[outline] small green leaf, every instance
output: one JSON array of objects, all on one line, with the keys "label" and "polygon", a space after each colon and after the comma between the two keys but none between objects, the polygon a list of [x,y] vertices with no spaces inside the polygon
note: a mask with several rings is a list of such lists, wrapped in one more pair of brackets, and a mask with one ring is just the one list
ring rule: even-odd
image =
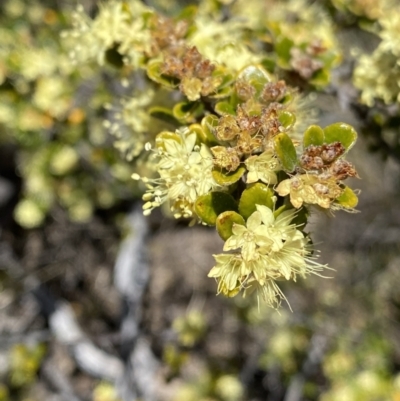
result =
[{"label": "small green leaf", "polygon": [[167,108],[155,106],[155,107],[150,108],[148,111],[151,116],[173,125],[178,126],[180,125],[180,123],[173,115],[171,110]]},{"label": "small green leaf", "polygon": [[171,132],[167,131],[163,131],[156,135],[155,141],[157,148],[161,148],[165,150],[164,140],[174,140],[179,143],[182,143],[182,139],[181,138],[178,134]]},{"label": "small green leaf", "polygon": [[173,107],[172,112],[174,117],[181,122],[186,123],[194,122],[196,118],[202,114],[204,107],[201,102],[180,102]]},{"label": "small green leaf", "polygon": [[232,88],[231,86],[228,86],[224,87],[220,87],[216,89],[215,93],[208,95],[208,97],[215,99],[219,99],[228,97],[232,92]]},{"label": "small green leaf", "polygon": [[241,215],[236,212],[232,211],[227,211],[218,215],[216,222],[216,228],[218,233],[225,241],[233,235],[232,230],[233,224],[245,225],[245,220]]},{"label": "small green leaf", "polygon": [[198,11],[198,9],[197,7],[193,5],[189,5],[182,9],[179,14],[177,18],[178,21],[182,20],[189,21],[187,20],[192,21],[196,15]]},{"label": "small green leaf", "polygon": [[224,186],[228,186],[233,184],[239,180],[243,175],[246,171],[246,169],[244,166],[240,166],[236,171],[232,172],[223,172],[218,168],[214,168],[212,172],[212,175],[215,181],[219,184]]},{"label": "small green leaf", "polygon": [[209,114],[202,119],[201,124],[206,140],[204,142],[207,144],[217,144],[218,142],[215,137],[213,133],[214,132],[214,128],[219,125],[219,118],[213,114]]},{"label": "small green leaf", "polygon": [[266,57],[262,59],[261,63],[264,68],[269,72],[273,74],[276,68],[276,61],[271,57],[266,56]]},{"label": "small green leaf", "polygon": [[325,139],[324,142],[327,143],[340,142],[345,147],[348,152],[356,141],[357,137],[357,133],[353,127],[345,123],[340,123],[340,122],[328,126],[324,128]]},{"label": "small green leaf", "polygon": [[256,211],[256,205],[263,205],[273,209],[274,202],[272,198],[274,194],[273,190],[266,185],[261,183],[253,184],[243,191],[239,203],[239,213],[246,219],[252,214]]},{"label": "small green leaf", "polygon": [[214,108],[216,113],[222,116],[228,114],[235,115],[235,111],[232,105],[229,103],[225,101],[221,101],[216,104]]},{"label": "small green leaf", "polygon": [[283,67],[288,67],[291,56],[291,50],[294,44],[294,42],[288,38],[286,37],[281,38],[276,41],[274,49],[279,58],[281,62]]},{"label": "small green leaf", "polygon": [[317,88],[321,88],[321,89],[328,85],[330,82],[331,78],[329,70],[325,69],[322,69],[315,72],[312,77],[309,81],[309,83],[313,85]]},{"label": "small green leaf", "polygon": [[194,208],[196,213],[201,220],[205,223],[212,226],[216,224],[217,216],[224,212],[229,210],[233,211],[237,211],[237,205],[234,199],[230,194],[223,192],[212,192],[205,195],[198,197],[195,203]]},{"label": "small green leaf", "polygon": [[199,124],[192,124],[189,126],[189,130],[196,133],[197,139],[196,144],[204,143],[206,142],[205,132],[204,134],[203,129],[201,125]]},{"label": "small green leaf", "polygon": [[280,111],[278,117],[279,121],[282,125],[286,129],[288,130],[293,127],[296,121],[296,118],[294,114],[288,111]]},{"label": "small green leaf", "polygon": [[286,171],[293,171],[297,164],[297,159],[296,150],[294,146],[292,141],[288,135],[284,133],[281,133],[274,137],[275,149],[276,153],[282,164],[282,165]]},{"label": "small green leaf", "polygon": [[335,201],[341,205],[342,207],[351,209],[357,206],[358,202],[358,198],[354,191],[347,186],[346,185],[343,192]]},{"label": "small green leaf", "polygon": [[324,132],[322,128],[316,125],[312,125],[307,128],[307,129],[304,134],[303,141],[303,147],[306,148],[311,145],[321,146],[324,142]]}]

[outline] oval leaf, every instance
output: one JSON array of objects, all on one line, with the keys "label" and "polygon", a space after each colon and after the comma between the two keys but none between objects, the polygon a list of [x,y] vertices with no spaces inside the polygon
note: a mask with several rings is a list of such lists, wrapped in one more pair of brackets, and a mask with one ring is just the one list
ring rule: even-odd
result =
[{"label": "oval leaf", "polygon": [[282,67],[289,67],[289,62],[291,58],[291,50],[294,44],[294,42],[288,38],[286,37],[281,37],[275,42],[275,46],[274,49],[280,60],[279,60]]},{"label": "oval leaf", "polygon": [[222,116],[228,114],[235,115],[235,111],[233,107],[230,103],[223,101],[219,102],[215,105],[215,112]]},{"label": "oval leaf", "polygon": [[174,140],[179,143],[183,142],[182,141],[181,137],[177,134],[172,132],[166,131],[165,131],[158,133],[155,139],[155,143],[157,148],[161,148],[165,150],[165,147],[164,140]]},{"label": "oval leaf", "polygon": [[227,211],[222,213],[217,217],[216,224],[217,231],[223,240],[224,238],[225,242],[228,238],[232,236],[232,230],[233,224],[245,225],[245,220],[241,215],[236,212],[232,211]]},{"label": "oval leaf", "polygon": [[309,81],[310,84],[319,89],[323,88],[329,84],[331,80],[331,78],[329,70],[325,69],[321,69],[321,70],[315,72],[312,77]]},{"label": "oval leaf", "polygon": [[340,141],[347,151],[353,146],[356,141],[357,137],[357,133],[353,127],[345,123],[340,123],[340,122],[328,126],[324,128],[324,133],[325,137],[324,142],[329,144],[335,142]]},{"label": "oval leaf", "polygon": [[324,142],[324,132],[322,128],[316,125],[312,125],[307,128],[307,129],[304,134],[303,141],[303,147],[306,148],[311,145],[321,146]]},{"label": "oval leaf", "polygon": [[246,219],[257,210],[255,205],[263,205],[269,207],[272,211],[274,203],[272,198],[274,194],[273,190],[266,185],[261,183],[255,183],[244,190],[241,196],[239,203],[239,213]]},{"label": "oval leaf", "polygon": [[292,141],[288,135],[284,133],[281,133],[274,137],[275,150],[277,155],[280,160],[282,165],[286,171],[293,171],[297,164],[297,159],[296,150],[294,146]]},{"label": "oval leaf", "polygon": [[342,207],[352,209],[357,206],[358,202],[358,198],[354,191],[347,186],[346,185],[343,192],[335,201],[341,205]]},{"label": "oval leaf", "polygon": [[212,174],[213,177],[216,182],[221,185],[226,186],[232,185],[240,179],[246,171],[246,169],[244,166],[240,166],[236,171],[232,172],[223,172],[219,169],[217,168],[213,169]]},{"label": "oval leaf", "polygon": [[175,105],[172,110],[173,116],[178,120],[182,122],[189,123],[195,121],[196,117],[201,115],[204,107],[202,103],[198,102],[180,102]]},{"label": "oval leaf", "polygon": [[226,211],[230,210],[237,211],[237,205],[234,199],[230,194],[223,192],[212,192],[197,198],[194,207],[195,211],[199,218],[205,223],[209,225],[215,225],[216,223],[217,216]]},{"label": "oval leaf", "polygon": [[209,114],[202,119],[201,124],[202,129],[204,137],[204,140],[202,141],[210,147],[218,144],[218,142],[213,133],[216,126],[218,126],[219,121],[218,117],[212,114]]},{"label": "oval leaf", "polygon": [[281,111],[280,113],[279,111],[278,119],[279,121],[282,125],[284,127],[288,130],[293,127],[296,121],[296,118],[294,114],[288,111]]}]

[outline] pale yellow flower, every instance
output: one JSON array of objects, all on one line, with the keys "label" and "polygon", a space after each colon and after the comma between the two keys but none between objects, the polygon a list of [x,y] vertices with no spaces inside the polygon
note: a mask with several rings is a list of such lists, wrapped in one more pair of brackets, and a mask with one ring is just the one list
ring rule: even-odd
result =
[{"label": "pale yellow flower", "polygon": [[218,287],[218,292],[222,292],[222,288],[229,292],[234,290],[239,286],[240,288],[240,283],[246,279],[251,272],[244,262],[240,254],[221,254],[217,255],[213,255],[216,261],[216,265],[212,268],[207,277],[212,277],[217,278],[222,285]]},{"label": "pale yellow flower", "polygon": [[243,297],[247,296],[256,291],[258,298],[260,294],[261,297],[267,305],[273,308],[277,309],[280,305],[282,300],[286,300],[286,298],[282,291],[274,280],[270,279],[261,285],[256,279],[249,279],[246,287],[244,290]]},{"label": "pale yellow flower", "polygon": [[328,209],[336,198],[340,196],[342,190],[333,177],[325,179],[322,179],[316,175],[306,174],[301,175],[297,175],[289,179],[282,181],[276,188],[277,193],[281,196],[285,196],[290,194],[290,201],[295,208],[300,208],[304,203],[309,204],[316,204],[323,208]]},{"label": "pale yellow flower", "polygon": [[151,39],[150,31],[146,27],[144,14],[152,11],[137,0],[131,0],[124,2],[113,0],[100,3],[99,11],[95,18],[91,19],[85,12],[81,4],[73,14],[73,29],[62,34],[71,48],[70,55],[72,59],[75,63],[81,63],[94,60],[100,65],[104,64],[107,50],[117,46],[119,52],[124,58],[124,62],[136,68],[140,66],[142,61],[144,52],[150,49]]},{"label": "pale yellow flower", "polygon": [[240,253],[214,255],[217,262],[208,276],[218,279],[218,292],[230,296],[236,295],[240,290],[244,290],[244,296],[254,290],[260,294],[267,304],[276,308],[285,297],[275,281],[280,280],[296,280],[297,276],[303,277],[311,273],[317,274],[326,267],[318,263],[311,255],[308,239],[292,222],[296,213],[294,209],[282,212],[275,218],[273,211],[265,206],[257,205],[257,210],[248,218],[246,226],[234,224],[232,229],[233,235],[225,242],[224,251],[240,248]]},{"label": "pale yellow flower", "polygon": [[242,248],[242,255],[244,260],[248,261],[256,257],[256,247],[270,247],[274,242],[269,238],[269,234],[266,226],[263,224],[261,212],[258,210],[249,217],[245,226],[237,224],[234,224],[232,229],[233,235],[226,241],[223,249],[225,251]]},{"label": "pale yellow flower", "polygon": [[[208,147],[202,143],[200,147],[196,145],[196,134],[188,129],[184,128],[176,131],[176,138],[166,139],[162,139],[156,152],[157,161],[155,165],[155,169],[160,177],[155,179],[141,178],[146,183],[147,189],[143,199],[147,201],[144,206],[145,214],[148,215],[155,208],[166,202],[170,203],[171,210],[176,218],[182,217],[191,217],[193,214],[193,207],[196,200],[199,196],[206,194],[215,189],[219,188],[219,186],[212,177],[212,166],[213,168],[212,156]],[[131,178],[140,179],[138,175],[134,174]]]},{"label": "pale yellow flower", "polygon": [[279,161],[272,150],[268,150],[258,156],[251,156],[244,162],[248,170],[247,178],[246,183],[253,183],[258,181],[262,181],[268,185],[272,185],[277,183],[277,178],[276,171],[281,170]]}]

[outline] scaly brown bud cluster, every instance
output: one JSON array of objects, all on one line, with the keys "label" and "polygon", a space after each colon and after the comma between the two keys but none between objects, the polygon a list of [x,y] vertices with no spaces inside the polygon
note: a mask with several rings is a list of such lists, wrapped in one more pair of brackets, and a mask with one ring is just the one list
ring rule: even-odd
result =
[{"label": "scaly brown bud cluster", "polygon": [[[222,146],[216,146],[210,149],[214,156],[214,166],[225,169],[230,172],[236,170],[239,166],[242,159],[255,154],[260,154],[271,147],[271,139],[279,133],[285,130],[279,119],[278,111],[285,109],[283,105],[274,101],[266,107],[249,99],[246,103],[238,104],[236,111],[236,115],[226,115],[221,117],[218,124],[215,128],[215,135],[218,140],[229,143],[230,147]],[[271,85],[268,83],[264,88],[261,96],[265,96],[265,92],[269,91],[274,95],[268,97],[277,99],[282,97],[286,90],[284,81],[280,81]],[[246,86],[242,85],[238,90],[242,90]]]},{"label": "scaly brown bud cluster", "polygon": [[203,58],[195,46],[191,47],[184,45],[170,49],[169,52],[164,54],[164,62],[161,68],[162,74],[180,79],[179,89],[187,96],[189,100],[194,101],[200,98],[200,96],[206,96],[212,94],[221,83],[221,78],[212,76],[215,66],[208,60]]},{"label": "scaly brown bud cluster", "polygon": [[314,171],[321,175],[321,178],[329,178],[333,177],[339,181],[343,180],[349,177],[359,177],[353,165],[349,162],[340,158],[346,151],[345,147],[339,142],[334,142],[330,144],[324,144],[319,146],[313,145],[307,147],[304,151],[300,158],[300,166],[305,170],[309,172]]},{"label": "scaly brown bud cluster", "polygon": [[176,22],[173,19],[162,16],[158,14],[155,14],[150,22],[152,42],[150,57],[155,57],[163,51],[170,49],[183,47],[182,46],[189,27],[188,21],[182,20]]},{"label": "scaly brown bud cluster", "polygon": [[273,82],[267,83],[264,87],[261,95],[261,99],[265,102],[277,102],[283,99],[286,94],[287,94],[288,90],[287,85],[286,87],[286,82],[282,80],[277,81],[279,82]]},{"label": "scaly brown bud cluster", "polygon": [[320,70],[324,67],[324,63],[320,60],[316,59],[315,56],[319,53],[315,53],[314,47],[308,49],[305,52],[300,49],[296,47],[291,49],[290,53],[291,55],[290,65],[300,76],[306,80],[310,79],[316,71]]}]

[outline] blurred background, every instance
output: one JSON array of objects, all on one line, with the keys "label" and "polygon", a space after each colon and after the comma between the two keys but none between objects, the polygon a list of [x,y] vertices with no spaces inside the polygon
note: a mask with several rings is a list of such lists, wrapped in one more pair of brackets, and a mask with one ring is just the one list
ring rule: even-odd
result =
[{"label": "blurred background", "polygon": [[[46,1],[0,0],[0,401],[85,401],[171,400],[176,401],[313,401],[400,401],[400,139],[398,106],[377,101],[372,108],[361,104],[351,77],[361,50],[369,54],[380,42],[375,30],[376,15],[364,15],[380,2],[356,1],[322,1],[317,3],[331,19],[343,54],[341,65],[333,71],[331,85],[313,96],[314,115],[321,126],[340,121],[353,125],[359,133],[359,140],[348,156],[361,177],[350,185],[361,190],[357,215],[337,211],[334,216],[316,213],[308,227],[323,262],[332,267],[323,278],[316,276],[282,285],[292,309],[285,305],[277,312],[252,299],[216,297],[216,283],[206,276],[213,264],[212,253],[219,253],[223,243],[212,227],[187,227],[187,222],[168,219],[159,210],[147,218],[142,217],[140,192],[132,179],[132,162],[121,157],[105,127],[103,104],[110,101],[111,83],[108,73],[87,65],[79,70],[68,62],[68,55],[59,34],[70,27],[75,2],[50,0]],[[172,16],[190,2],[157,0],[145,3]],[[80,2],[95,16],[97,1]]]}]

